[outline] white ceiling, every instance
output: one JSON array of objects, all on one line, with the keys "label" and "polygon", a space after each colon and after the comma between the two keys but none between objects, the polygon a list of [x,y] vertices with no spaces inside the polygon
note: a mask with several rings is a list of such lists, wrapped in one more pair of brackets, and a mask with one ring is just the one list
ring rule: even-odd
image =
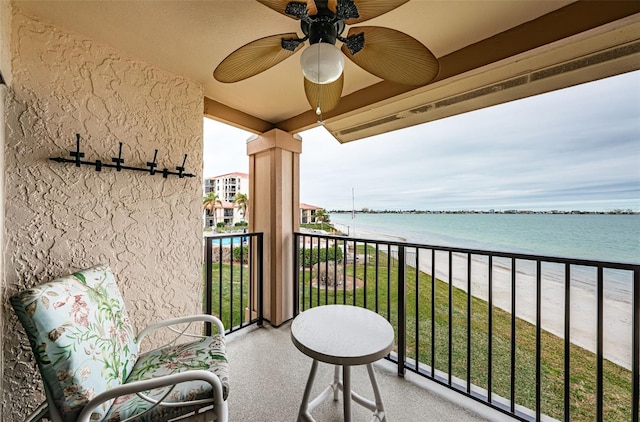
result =
[{"label": "white ceiling", "polygon": [[[171,1],[20,1],[16,2],[23,11],[39,16],[60,26],[117,48],[145,61],[199,82],[204,86],[205,96],[270,122],[277,122],[297,115],[309,108],[303,89],[303,81],[299,63],[300,50],[292,57],[261,74],[247,80],[231,84],[218,83],[212,76],[213,69],[230,53],[246,43],[265,36],[297,31],[302,37],[299,22],[280,14],[253,0]],[[366,25],[384,26],[400,30],[421,41],[438,57],[442,56],[566,5],[572,1],[427,1],[413,0],[380,17],[367,21]],[[348,61],[345,71],[344,96],[381,80]]]},{"label": "white ceiling", "polygon": [[[137,58],[203,84],[205,96],[221,104],[274,125],[308,112],[310,108],[305,97],[299,62],[300,52],[261,74],[240,82],[229,84],[217,82],[212,75],[214,68],[230,53],[246,43],[265,36],[289,32],[301,34],[299,22],[276,12],[254,0],[162,1],[156,0],[134,1],[101,0],[43,1],[15,0],[18,9],[69,30],[114,47]],[[482,0],[460,1],[412,0],[392,11],[369,21],[365,25],[383,26],[403,31],[422,42],[439,58],[458,52],[469,46],[574,3],[568,0]],[[347,60],[343,96],[361,92],[366,96],[368,91],[362,89],[379,85],[380,80]],[[526,42],[526,37],[513,42]],[[353,112],[356,108],[341,111]]]}]

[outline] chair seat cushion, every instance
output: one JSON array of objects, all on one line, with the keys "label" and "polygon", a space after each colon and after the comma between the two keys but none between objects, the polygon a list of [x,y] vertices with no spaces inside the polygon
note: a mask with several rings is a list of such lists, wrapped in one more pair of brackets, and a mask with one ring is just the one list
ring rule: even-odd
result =
[{"label": "chair seat cushion", "polygon": [[[210,370],[220,378],[223,388],[223,397],[226,401],[229,390],[228,363],[226,355],[225,339],[223,335],[216,335],[199,340],[174,346],[166,346],[141,355],[135,365],[126,383],[151,379],[166,375],[179,373],[189,370]],[[106,416],[105,421],[114,422],[120,421],[151,408],[152,404],[134,394],[117,398]],[[197,380],[178,384],[169,394],[165,401],[174,402],[212,398],[212,386],[206,382]],[[185,414],[202,406],[180,407],[169,407],[157,406],[139,420],[153,421],[164,420]],[[169,388],[158,388],[145,393],[149,397],[158,401],[167,392]]]}]

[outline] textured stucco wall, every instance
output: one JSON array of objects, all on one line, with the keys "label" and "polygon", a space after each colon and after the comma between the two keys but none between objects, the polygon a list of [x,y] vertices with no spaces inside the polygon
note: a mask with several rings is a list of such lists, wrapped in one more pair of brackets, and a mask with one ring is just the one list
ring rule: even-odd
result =
[{"label": "textured stucco wall", "polygon": [[11,80],[10,46],[11,22],[11,16],[12,4],[8,1],[0,1],[0,70],[5,81],[9,84]]},{"label": "textured stucco wall", "polygon": [[[109,47],[67,32],[14,10],[11,45],[13,77],[7,100],[7,136],[5,150],[6,209],[5,228],[5,284],[3,288],[4,342],[4,363],[3,420],[19,420],[42,399],[40,379],[36,372],[26,338],[6,298],[17,291],[79,268],[106,261],[112,266],[132,318],[139,329],[161,318],[195,313],[201,310],[201,193],[203,92],[200,85],[139,61]],[[199,174],[194,178],[151,176],[146,173],[105,169],[99,173],[89,166],[80,167],[52,162],[48,158],[68,154],[75,146],[75,133],[81,133],[85,159],[108,161],[118,153],[118,140],[124,141],[123,154],[127,165],[144,165],[153,158],[154,149],[158,149],[159,168],[175,169],[188,153],[187,171]]]},{"label": "textured stucco wall", "polygon": [[[0,303],[5,303],[4,288],[4,261],[2,251],[4,243],[4,175],[3,169],[4,165],[5,127],[5,100],[7,89],[5,85],[0,85]],[[10,45],[11,23],[11,13],[12,7],[10,2],[0,2],[0,71],[4,80],[8,84],[11,78]],[[0,348],[0,392],[3,392],[3,384],[4,362],[2,351]],[[4,330],[0,330],[0,344],[4,344]],[[3,326],[4,317],[2,311],[0,311],[0,326]],[[4,420],[2,408],[0,406],[0,420]]]}]

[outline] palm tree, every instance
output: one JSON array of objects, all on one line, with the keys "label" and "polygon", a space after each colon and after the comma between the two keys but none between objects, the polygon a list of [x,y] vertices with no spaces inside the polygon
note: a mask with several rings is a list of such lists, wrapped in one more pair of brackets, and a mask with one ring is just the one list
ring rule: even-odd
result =
[{"label": "palm tree", "polygon": [[246,212],[249,204],[249,200],[247,195],[242,193],[237,193],[239,194],[236,194],[233,201],[236,206],[242,211],[242,217],[243,221],[246,221]]},{"label": "palm tree", "polygon": [[323,225],[324,223],[328,223],[330,221],[330,217],[329,216],[324,209],[317,209],[315,213],[315,221],[321,223],[321,229],[323,229]]},{"label": "palm tree", "polygon": [[222,203],[217,194],[213,192],[209,192],[203,199],[203,210],[209,210],[210,214],[212,214],[214,219],[214,224],[215,230],[217,233],[217,220],[216,209],[218,205],[222,206]]}]

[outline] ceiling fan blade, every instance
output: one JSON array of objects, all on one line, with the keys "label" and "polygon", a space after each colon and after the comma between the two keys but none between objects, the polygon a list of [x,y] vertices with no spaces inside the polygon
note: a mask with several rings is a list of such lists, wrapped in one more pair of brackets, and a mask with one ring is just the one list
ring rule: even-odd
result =
[{"label": "ceiling fan blade", "polygon": [[385,80],[407,85],[421,86],[431,82],[439,72],[439,62],[430,50],[417,40],[402,32],[388,28],[371,26],[350,28],[347,38],[364,33],[364,48],[353,55],[345,43],[341,49],[348,58],[368,72]]},{"label": "ceiling fan blade", "polygon": [[297,33],[286,33],[262,38],[251,42],[239,48],[226,57],[217,67],[214,71],[214,78],[221,82],[228,83],[237,82],[243,80],[260,73],[274,66],[292,55],[301,48],[304,43],[301,42],[294,50],[290,50],[282,48],[282,40],[298,40]]},{"label": "ceiling fan blade", "polygon": [[[317,8],[314,0],[257,0],[257,1],[273,10],[286,16],[295,19],[301,19],[301,16],[297,16],[298,13],[295,14],[287,13],[287,7],[290,3],[294,4],[291,6],[296,6],[297,3],[306,4],[306,9],[308,16],[312,16],[318,13]],[[298,7],[293,7],[294,10],[299,10],[302,9]]]},{"label": "ceiling fan blade", "polygon": [[351,0],[356,6],[359,14],[359,18],[350,18],[343,20],[347,25],[351,25],[371,19],[388,12],[408,2],[410,0]]},{"label": "ceiling fan blade", "polygon": [[339,103],[343,89],[344,79],[344,73],[335,81],[328,84],[315,84],[304,77],[304,88],[307,99],[313,110],[317,113],[317,109],[320,108],[321,113],[325,113],[334,109]]}]

